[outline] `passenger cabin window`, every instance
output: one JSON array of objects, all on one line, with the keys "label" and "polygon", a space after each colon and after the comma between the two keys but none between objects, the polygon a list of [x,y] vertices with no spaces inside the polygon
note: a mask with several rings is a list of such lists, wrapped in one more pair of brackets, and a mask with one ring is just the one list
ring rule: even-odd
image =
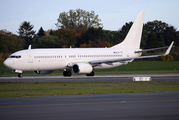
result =
[{"label": "passenger cabin window", "polygon": [[14,55],[13,55],[8,58],[21,58],[21,56],[19,55],[16,56]]},{"label": "passenger cabin window", "polygon": [[34,56],[34,58],[44,58],[42,59],[47,58],[62,58],[62,56],[58,55],[60,56]]}]

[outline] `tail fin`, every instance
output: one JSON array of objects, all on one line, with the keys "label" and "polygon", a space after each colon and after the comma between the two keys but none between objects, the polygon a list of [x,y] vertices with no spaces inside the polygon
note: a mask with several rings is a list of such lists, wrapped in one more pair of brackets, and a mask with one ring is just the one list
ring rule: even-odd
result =
[{"label": "tail fin", "polygon": [[132,26],[129,31],[126,37],[123,42],[120,43],[110,48],[132,48],[136,49],[134,48],[138,49],[140,48],[141,38],[143,26],[144,15],[145,13],[144,11],[140,11]]}]

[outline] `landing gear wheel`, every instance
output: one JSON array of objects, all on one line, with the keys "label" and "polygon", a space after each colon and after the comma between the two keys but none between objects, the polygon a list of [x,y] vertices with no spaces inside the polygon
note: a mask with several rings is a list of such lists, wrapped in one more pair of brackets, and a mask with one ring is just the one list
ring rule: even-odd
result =
[{"label": "landing gear wheel", "polygon": [[85,75],[88,76],[94,76],[95,74],[93,70],[91,73]]},{"label": "landing gear wheel", "polygon": [[22,73],[18,73],[18,77],[21,78],[23,76]]},{"label": "landing gear wheel", "polygon": [[67,77],[68,75],[70,77],[72,75],[71,71],[64,71],[63,74],[63,76]]}]

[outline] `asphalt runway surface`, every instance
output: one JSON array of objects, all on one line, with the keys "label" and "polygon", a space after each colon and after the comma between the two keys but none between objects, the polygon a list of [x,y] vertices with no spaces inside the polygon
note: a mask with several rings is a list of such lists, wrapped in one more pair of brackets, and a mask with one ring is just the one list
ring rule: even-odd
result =
[{"label": "asphalt runway surface", "polygon": [[[7,98],[0,98],[0,120],[6,120],[10,119],[17,120],[34,120],[38,119],[49,120],[95,120],[131,120],[152,120],[179,120],[179,92],[160,92],[158,93],[134,93],[112,94],[88,95],[58,96],[36,97]],[[151,77],[153,81],[179,81],[179,74],[134,74],[130,75],[98,75],[94,77],[78,76],[67,77],[59,76],[24,76],[23,78],[13,77],[0,77],[0,82],[9,81],[44,81],[133,81],[132,77],[137,77],[135,76],[144,77]]]},{"label": "asphalt runway surface", "polygon": [[127,74],[111,75],[96,75],[92,77],[88,77],[84,75],[79,75],[68,77],[60,76],[25,76],[21,78],[15,77],[0,77],[0,82],[10,82],[27,81],[133,81],[133,77],[151,77],[152,81],[179,81],[179,74],[177,73],[172,73],[167,74]]},{"label": "asphalt runway surface", "polygon": [[14,120],[35,120],[39,119],[44,120],[130,120],[128,119],[137,120],[178,120],[179,118],[179,92],[165,92],[161,93],[136,93],[116,94],[112,94],[90,95],[85,95],[63,96],[41,97],[33,97],[11,98],[0,98],[0,119],[3,120],[13,119]]},{"label": "asphalt runway surface", "polygon": [[[76,79],[78,78],[73,79],[69,78],[66,78],[62,79],[64,78],[58,79],[49,78],[43,79],[17,79],[19,78],[15,79],[1,80],[0,81],[1,82],[22,82],[26,81],[30,82],[28,81],[44,82],[42,81],[46,82],[44,81],[59,82],[65,82],[69,81],[73,82],[78,81],[133,81],[133,78],[80,78]],[[152,81],[179,81],[179,77],[166,77],[168,78],[164,77],[152,77]]]}]

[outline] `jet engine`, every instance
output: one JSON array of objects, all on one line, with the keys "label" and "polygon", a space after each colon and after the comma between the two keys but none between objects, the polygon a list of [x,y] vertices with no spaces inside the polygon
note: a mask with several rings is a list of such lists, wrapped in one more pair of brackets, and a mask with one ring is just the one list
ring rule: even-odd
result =
[{"label": "jet engine", "polygon": [[46,70],[42,71],[34,71],[35,74],[49,74],[53,72],[53,70]]},{"label": "jet engine", "polygon": [[90,64],[86,63],[76,63],[75,65],[74,63],[72,70],[73,72],[78,74],[79,73],[83,73],[88,74],[92,72],[93,70],[93,68]]}]

